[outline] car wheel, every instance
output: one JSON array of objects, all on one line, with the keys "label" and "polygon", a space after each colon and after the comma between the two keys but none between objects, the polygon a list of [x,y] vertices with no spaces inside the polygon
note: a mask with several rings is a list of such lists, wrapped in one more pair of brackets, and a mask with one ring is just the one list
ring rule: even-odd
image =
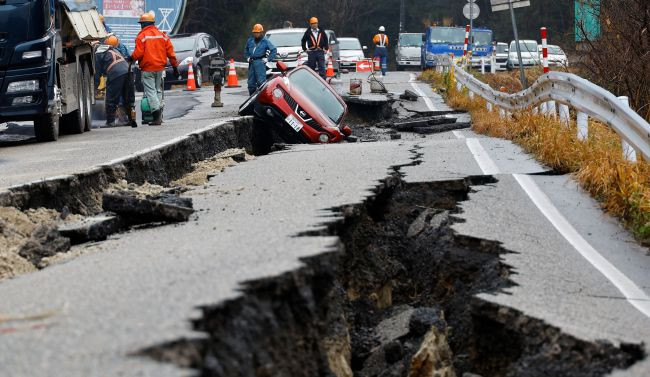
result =
[{"label": "car wheel", "polygon": [[200,90],[203,80],[202,66],[197,66],[196,69],[195,78],[196,88]]},{"label": "car wheel", "polygon": [[86,132],[91,131],[92,125],[92,102],[90,86],[91,80],[92,80],[88,63],[83,64],[83,85],[86,92],[85,117],[85,126],[84,131]]},{"label": "car wheel", "polygon": [[253,154],[258,156],[263,155],[270,153],[273,145],[273,133],[270,127],[272,127],[260,119],[254,117],[251,132],[251,145]]}]

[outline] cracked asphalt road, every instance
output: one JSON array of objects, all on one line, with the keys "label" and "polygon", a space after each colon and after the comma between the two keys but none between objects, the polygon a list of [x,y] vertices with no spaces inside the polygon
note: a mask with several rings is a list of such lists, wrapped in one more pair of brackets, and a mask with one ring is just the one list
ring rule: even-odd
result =
[{"label": "cracked asphalt road", "polygon": [[[238,297],[242,283],[287,272],[301,266],[301,259],[328,251],[338,240],[334,237],[295,237],[340,216],[330,208],[359,203],[373,194],[373,189],[398,167],[406,182],[441,181],[486,173],[475,153],[477,143],[493,162],[498,183],[478,187],[462,205],[462,222],[453,226],[459,234],[499,241],[510,253],[503,258],[513,268],[515,285],[505,293],[482,298],[521,310],[582,339],[602,339],[614,342],[650,343],[650,320],[626,301],[614,285],[571,246],[534,205],[513,174],[536,174],[548,170],[508,141],[482,137],[466,130],[403,141],[330,145],[300,145],[232,167],[211,179],[208,184],[185,193],[193,199],[197,212],[189,223],[133,231],[97,244],[80,246],[86,254],[65,263],[0,283],[0,313],[25,314],[56,310],[53,316],[40,322],[41,326],[0,335],[0,373],[13,376],[88,375],[173,376],[189,374],[173,366],[129,355],[147,347],[184,337],[201,336],[193,331],[189,321],[199,315],[198,307]],[[650,279],[647,249],[638,246],[615,220],[601,213],[597,204],[576,186],[569,176],[529,176],[584,238],[642,289],[649,292]],[[413,86],[408,73],[391,73],[386,83],[396,92]],[[650,361],[645,360],[616,376],[650,376]],[[431,100],[420,99],[413,105],[425,110],[441,102],[424,84],[416,84]],[[417,155],[422,164],[407,167]],[[200,109],[187,117],[205,117]]]}]

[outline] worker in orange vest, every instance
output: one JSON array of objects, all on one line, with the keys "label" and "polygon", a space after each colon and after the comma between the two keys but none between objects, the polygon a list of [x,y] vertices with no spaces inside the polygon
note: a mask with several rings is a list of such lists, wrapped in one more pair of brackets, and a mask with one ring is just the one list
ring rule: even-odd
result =
[{"label": "worker in orange vest", "polygon": [[145,94],[149,102],[154,120],[149,125],[162,125],[163,97],[163,76],[168,58],[173,68],[173,73],[175,77],[179,77],[178,62],[170,39],[165,33],[160,31],[155,25],[155,14],[151,12],[142,15],[139,21],[142,29],[136,38],[135,49],[130,58],[130,61],[138,61],[140,69],[142,72],[142,82]]},{"label": "worker in orange vest", "polygon": [[303,51],[307,51],[308,57],[307,66],[318,73],[324,79],[326,79],[326,70],[325,55],[329,49],[329,45],[328,38],[325,32],[322,28],[319,28],[319,22],[316,17],[312,17],[309,21],[310,27],[306,30],[301,42]]},{"label": "worker in orange vest", "polygon": [[386,76],[387,68],[388,52],[387,48],[389,43],[389,39],[385,33],[385,27],[380,25],[379,33],[374,36],[373,41],[375,45],[374,58],[380,58],[382,76]]}]

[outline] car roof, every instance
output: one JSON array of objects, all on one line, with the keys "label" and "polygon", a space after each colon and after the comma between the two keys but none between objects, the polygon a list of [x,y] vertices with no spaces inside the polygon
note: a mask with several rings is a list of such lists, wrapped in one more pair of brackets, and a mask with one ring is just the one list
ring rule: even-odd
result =
[{"label": "car roof", "polygon": [[[539,43],[535,40],[519,40],[520,43],[530,43],[528,42],[533,43]],[[515,43],[515,41],[513,40],[509,43]]]},{"label": "car roof", "polygon": [[359,39],[355,37],[341,37],[337,39],[342,40],[354,40],[359,41]]},{"label": "car roof", "polygon": [[183,33],[179,34],[175,34],[170,36],[170,38],[174,39],[177,38],[187,38],[200,36],[206,34],[204,33]]},{"label": "car roof", "polygon": [[497,45],[504,45],[508,46],[508,43],[502,42],[497,42]]},{"label": "car roof", "polygon": [[269,33],[275,34],[288,33],[294,33],[298,32],[303,33],[305,32],[306,28],[284,28],[280,29],[273,29],[266,31],[267,35]]}]

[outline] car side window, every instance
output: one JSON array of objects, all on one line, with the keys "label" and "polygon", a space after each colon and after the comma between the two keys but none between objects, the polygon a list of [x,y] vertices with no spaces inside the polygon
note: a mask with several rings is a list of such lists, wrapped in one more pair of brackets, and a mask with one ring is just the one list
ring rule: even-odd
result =
[{"label": "car side window", "polygon": [[199,49],[203,48],[207,48],[206,39],[205,37],[201,38],[200,38],[198,42],[198,47]]}]

